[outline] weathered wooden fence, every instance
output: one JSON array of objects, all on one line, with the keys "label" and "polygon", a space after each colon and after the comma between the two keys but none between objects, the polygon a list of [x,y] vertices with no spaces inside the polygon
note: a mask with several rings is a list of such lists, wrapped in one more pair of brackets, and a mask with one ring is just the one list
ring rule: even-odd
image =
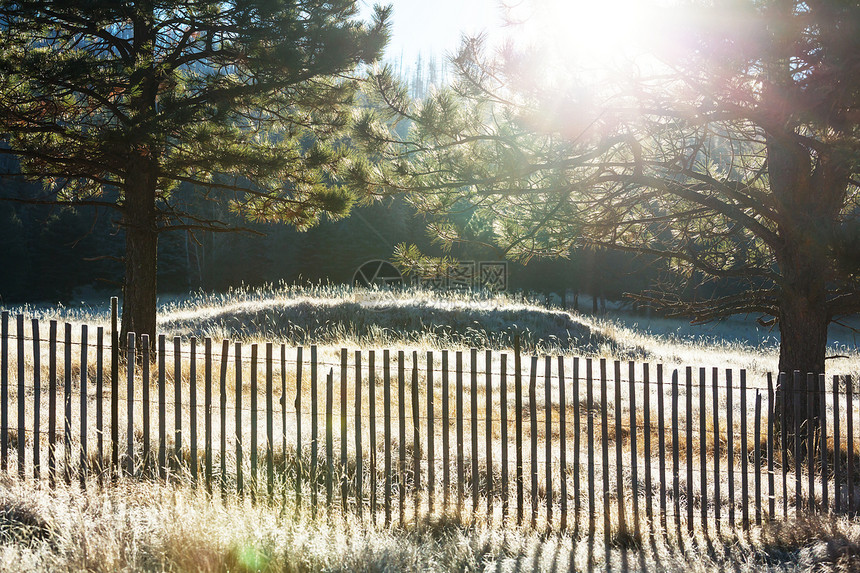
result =
[{"label": "weathered wooden fence", "polygon": [[697,526],[736,527],[808,512],[855,512],[860,501],[856,486],[853,382],[850,376],[835,376],[827,389],[825,377],[792,373],[750,384],[744,371],[696,368],[666,370],[663,366],[587,359],[472,351],[341,351],[335,358],[323,359],[315,346],[307,348],[211,341],[128,336],[126,358],[119,357],[115,312],[109,341],[103,328],[45,324],[3,311],[0,357],[0,466],[7,473],[13,457],[19,478],[107,483],[123,475],[137,478],[183,480],[217,494],[247,496],[259,501],[294,499],[297,510],[352,511],[389,523],[441,511],[557,528],[575,528],[605,535],[639,534],[644,524],[692,532]]}]

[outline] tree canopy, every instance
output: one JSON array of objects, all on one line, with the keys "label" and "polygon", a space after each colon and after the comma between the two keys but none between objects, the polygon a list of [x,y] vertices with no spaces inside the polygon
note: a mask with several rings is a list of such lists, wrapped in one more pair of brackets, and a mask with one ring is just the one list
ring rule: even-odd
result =
[{"label": "tree canopy", "polygon": [[[625,250],[661,259],[674,280],[637,296],[670,312],[705,322],[735,314],[751,314],[780,327],[780,371],[824,372],[828,323],[860,311],[860,268],[857,263],[860,224],[860,5],[856,1],[735,0],[685,3],[660,14],[646,54],[600,74],[564,67],[565,54],[553,54],[551,64],[543,54],[507,45],[494,54],[483,48],[481,38],[467,41],[453,62],[458,80],[450,87],[414,102],[385,69],[375,74],[373,95],[382,106],[366,113],[354,124],[356,137],[377,160],[354,165],[350,176],[370,193],[408,193],[414,205],[435,216],[432,230],[444,243],[477,239],[491,243],[508,257],[563,256],[578,245]],[[731,289],[705,290],[724,294],[682,297],[677,294],[685,284],[733,285]],[[479,237],[450,213],[468,211],[484,234]],[[411,126],[404,137],[390,127],[400,122]]]},{"label": "tree canopy", "polygon": [[[210,203],[228,204],[231,210],[249,219],[288,222],[300,227],[311,226],[322,214],[345,215],[354,199],[343,185],[338,169],[350,151],[341,141],[356,89],[355,67],[378,58],[386,41],[389,8],[378,8],[372,23],[358,21],[355,0],[113,1],[55,1],[0,2],[0,131],[5,137],[0,152],[18,156],[23,176],[44,183],[40,196],[4,193],[0,199],[41,203],[95,206],[115,212],[126,237],[122,332],[155,335],[156,237],[170,230],[226,231],[235,228],[215,215],[222,210],[206,207]],[[194,201],[177,199],[180,184],[194,191]]]}]

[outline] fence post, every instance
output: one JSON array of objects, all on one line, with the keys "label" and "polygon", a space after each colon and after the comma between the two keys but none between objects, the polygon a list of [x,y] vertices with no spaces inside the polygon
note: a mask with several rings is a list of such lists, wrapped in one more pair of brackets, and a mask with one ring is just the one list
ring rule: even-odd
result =
[{"label": "fence post", "polygon": [[634,528],[635,535],[637,539],[641,536],[640,526],[639,503],[638,466],[637,429],[638,428],[635,380],[635,365],[633,361],[629,361],[628,366],[629,383],[630,435],[631,475],[632,482],[633,504]]},{"label": "fence post", "polygon": [[471,458],[472,480],[472,507],[473,519],[478,507],[479,485],[479,456],[478,433],[479,418],[478,414],[477,385],[477,350],[473,347],[470,352],[470,375],[471,387],[470,395],[471,437]]},{"label": "fence post", "polygon": [[111,306],[111,449],[111,462],[110,473],[114,481],[118,476],[117,471],[119,464],[119,406],[118,402],[119,396],[119,343],[118,308],[118,297],[112,297],[110,302]]},{"label": "fence post", "polygon": [[463,474],[464,458],[464,438],[463,417],[464,413],[463,400],[463,370],[462,351],[456,351],[456,371],[455,375],[456,385],[456,409],[455,416],[456,428],[457,468],[457,514],[458,518],[462,518],[462,513],[464,497],[464,478]]},{"label": "fence post", "polygon": [[520,341],[519,335],[517,333],[514,338],[514,364],[515,402],[515,438],[516,466],[515,471],[516,475],[517,499],[517,525],[521,525],[523,520],[524,496],[523,458],[522,435],[523,426],[522,411],[522,383],[521,364]]},{"label": "fence post", "polygon": [[[161,480],[166,479],[166,374],[166,342],[165,335],[162,334],[158,336],[158,376],[159,410],[158,414],[159,418],[159,426],[158,473]],[[224,453],[222,450],[222,466],[224,462]],[[222,437],[223,435],[223,423],[222,425]],[[222,417],[224,410],[222,406]]]},{"label": "fence post", "polygon": [[273,343],[267,341],[266,346],[266,387],[265,391],[266,409],[266,436],[267,438],[266,449],[267,495],[271,504],[274,493],[274,450],[273,399]]},{"label": "fence post", "polygon": [[600,358],[601,413],[602,475],[602,481],[603,489],[602,493],[604,524],[604,537],[607,543],[609,542],[611,530],[611,512],[609,482],[608,417],[608,380],[606,363],[606,359]]},{"label": "fence post", "polygon": [[544,362],[544,397],[545,403],[544,407],[545,413],[545,476],[546,482],[545,486],[546,496],[546,521],[548,530],[552,527],[553,515],[552,467],[552,406],[551,383],[551,357],[547,355]]},{"label": "fence post", "polygon": [[413,506],[414,516],[417,522],[420,511],[420,462],[421,458],[420,433],[420,418],[419,401],[418,378],[418,355],[417,351],[413,351],[412,356],[412,373],[411,396],[413,429]]},{"label": "fence post", "polygon": [[[205,337],[204,342],[205,361],[204,388],[204,411],[205,419],[204,428],[205,438],[205,473],[206,491],[210,496],[212,493],[212,475],[213,471],[212,464],[212,362],[212,341],[211,337]],[[144,383],[148,386],[148,378],[144,378]]]},{"label": "fence post", "polygon": [[[49,324],[49,376],[48,381],[49,385],[48,408],[49,419],[48,440],[48,460],[49,484],[52,489],[56,486],[56,456],[55,447],[57,440],[56,430],[57,390],[57,320],[51,320]],[[2,431],[3,440],[6,441],[6,423],[4,420]],[[2,400],[2,405],[5,421],[6,402],[5,396]],[[3,455],[5,461],[5,444],[3,444]],[[3,335],[4,345],[6,340],[6,331]],[[6,352],[4,349],[3,356],[5,361]],[[4,331],[6,327],[4,319]],[[5,382],[4,385],[4,396],[5,394]],[[5,377],[5,366],[3,370]]]},{"label": "fence post", "polygon": [[405,392],[405,354],[402,350],[398,352],[398,407],[399,437],[398,460],[399,498],[399,521],[401,527],[405,524],[405,479],[406,457]]},{"label": "fence post", "polygon": [[347,386],[348,364],[348,352],[346,348],[341,348],[340,395],[340,407],[339,411],[340,419],[340,465],[339,470],[340,474],[341,498],[342,511],[346,513],[348,505],[347,449]]},{"label": "fence post", "polygon": [[693,506],[694,492],[693,459],[693,432],[692,395],[693,391],[692,380],[692,368],[688,366],[685,369],[686,393],[685,440],[686,438],[687,494],[686,504],[687,516],[687,528],[688,534],[692,535],[694,530]]},{"label": "fence post", "polygon": [[561,515],[560,522],[561,531],[567,530],[567,476],[566,411],[567,405],[565,389],[566,384],[566,380],[564,372],[564,360],[563,356],[558,356],[559,406],[559,423],[560,479],[560,498],[561,504],[560,511]]},{"label": "fence post", "polygon": [[507,354],[502,353],[500,357],[500,417],[501,447],[501,490],[502,512],[502,521],[506,522],[509,512],[509,470],[508,465],[509,461],[508,442],[508,409],[507,386]]},{"label": "fence post", "polygon": [[26,417],[25,412],[25,402],[26,394],[25,387],[24,328],[24,318],[23,314],[17,314],[17,321],[16,335],[17,343],[17,368],[18,374],[17,395],[18,409],[17,432],[17,455],[18,477],[22,479],[25,477],[25,452],[26,436],[25,421]]},{"label": "fence post", "polygon": [[177,472],[181,471],[182,463],[182,410],[181,387],[182,382],[181,349],[181,338],[177,336],[173,338],[174,368],[174,447],[173,464]]},{"label": "fence post", "polygon": [[[296,350],[296,396],[294,401],[294,405],[296,413],[296,432],[295,469],[296,473],[295,494],[296,512],[298,513],[301,500],[301,480],[304,469],[302,461],[302,443],[301,439],[302,401],[301,402],[302,388],[303,350],[303,346],[298,346]],[[285,372],[286,368],[285,347],[286,346],[282,345],[282,388],[284,405],[283,410],[283,421],[284,461],[286,469],[286,401]]]},{"label": "fence post", "polygon": [[749,497],[748,458],[749,454],[748,449],[747,420],[747,402],[746,373],[744,369],[740,369],[740,404],[741,426],[741,443],[742,503],[742,526],[744,530],[749,530],[749,512],[748,501]]},{"label": "fence post", "polygon": [[[135,333],[129,331],[128,335],[127,356],[126,354],[127,363],[127,449],[126,472],[129,477],[134,476],[134,418],[133,414],[134,408],[134,385],[135,363]],[[85,414],[86,409],[85,405],[86,395],[84,388],[84,382],[82,381],[81,397],[82,405],[81,421],[82,435],[82,457],[86,457],[86,439],[84,427],[86,427]],[[83,458],[82,460],[82,482],[86,472]],[[141,360],[147,360],[143,356]]]},{"label": "fence post", "polygon": [[573,465],[575,469],[573,477],[574,507],[574,537],[579,533],[581,504],[580,497],[580,456],[581,434],[580,401],[579,378],[579,357],[573,357],[573,382],[572,389],[573,403],[574,437]]},{"label": "fence post", "polygon": [[41,406],[41,372],[40,361],[41,355],[40,348],[39,321],[32,318],[33,366],[34,419],[33,422],[33,467],[34,479],[39,480],[41,476],[40,444],[41,438],[40,418],[41,414],[40,410]]},{"label": "fence post", "polygon": [[733,371],[727,368],[726,373],[726,418],[727,440],[727,467],[729,510],[729,522],[731,527],[735,528],[735,521],[734,454],[734,445],[733,441],[734,435],[732,393]]},{"label": "fence post", "polygon": [[[87,325],[82,325],[80,344],[81,348],[80,363],[81,372],[80,385],[80,465],[79,469],[81,486],[85,488],[88,471],[88,463],[87,432],[88,426],[87,403],[87,389],[88,367],[87,363],[88,329]],[[130,358],[132,366],[133,368],[133,358]]]},{"label": "fence post", "polygon": [[72,397],[71,393],[72,381],[72,325],[65,322],[65,354],[64,391],[64,431],[65,453],[65,480],[67,485],[71,485],[72,445]]},{"label": "fence post", "polygon": [[681,529],[680,502],[679,447],[679,382],[677,369],[673,370],[671,388],[672,395],[671,399],[672,415],[672,451],[673,473],[673,503],[674,517],[676,528],[679,534]]},{"label": "fence post", "polygon": [[768,475],[768,520],[773,520],[775,515],[775,486],[774,463],[774,393],[772,373],[768,372],[767,379],[768,387],[767,436],[767,453]]},{"label": "fence post", "polygon": [[197,487],[198,483],[198,465],[197,422],[197,341],[196,337],[190,337],[190,364],[189,379],[190,377],[189,390],[190,454],[191,478],[193,487]]},{"label": "fence post", "polygon": [[374,526],[377,520],[377,469],[376,450],[377,446],[376,439],[376,399],[375,376],[375,351],[371,349],[368,353],[368,393],[369,415],[369,444],[370,454],[369,465],[370,487],[370,498],[371,516]]},{"label": "fence post", "polygon": [[442,451],[443,487],[443,505],[444,511],[448,511],[450,498],[450,411],[448,350],[443,350],[441,362],[442,372],[442,386],[441,390],[442,394]]},{"label": "fence post", "polygon": [[719,397],[718,392],[719,386],[718,382],[719,376],[719,371],[717,367],[713,367],[711,374],[712,382],[712,391],[713,413],[712,417],[714,444],[713,448],[714,464],[714,514],[716,530],[719,534],[720,530],[721,509],[720,476],[720,442],[721,438],[720,431]]},{"label": "fence post", "polygon": [[[707,449],[706,414],[706,368],[699,368],[699,429],[700,451],[700,468],[701,521],[702,529],[706,531],[708,527],[707,513],[708,503]],[[718,416],[718,411],[714,409],[713,417]]]},{"label": "fence post", "polygon": [[236,459],[237,493],[241,499],[244,493],[242,422],[242,396],[243,392],[242,381],[242,346],[241,342],[235,342],[234,350],[235,352],[234,360],[235,366],[235,421],[234,434],[236,442]]},{"label": "fence post", "polygon": [[595,533],[596,509],[596,497],[595,470],[594,424],[593,377],[593,366],[591,358],[586,358],[586,383],[587,405],[587,427],[588,461],[588,481],[589,503],[589,536],[593,538]]},{"label": "fence post", "polygon": [[486,445],[485,449],[486,465],[486,493],[487,497],[486,501],[487,515],[488,520],[492,520],[494,487],[493,482],[493,460],[492,456],[493,442],[492,432],[493,428],[492,368],[492,351],[488,349],[485,353],[485,411]]},{"label": "fence post", "polygon": [[[142,401],[143,445],[143,455],[142,466],[143,474],[149,477],[149,470],[151,462],[150,409],[150,349],[150,343],[148,334],[142,334],[141,339],[141,360],[142,374],[141,379]],[[101,462],[102,458],[101,443],[101,434],[102,430],[101,419],[102,384],[100,374],[97,380],[97,428],[99,444],[99,480],[101,480]]]},{"label": "fence post", "polygon": [[756,525],[761,525],[762,521],[761,484],[761,449],[760,445],[761,441],[761,393],[757,390],[756,392],[754,430],[754,458],[755,472],[754,476],[755,504],[755,517]]},{"label": "fence post", "polygon": [[6,472],[8,468],[8,440],[9,436],[8,407],[8,373],[9,369],[8,358],[9,351],[8,347],[9,331],[9,312],[6,310],[2,310],[2,333],[0,333],[0,363],[0,405],[0,446],[0,462],[3,472]]},{"label": "fence post", "polygon": [[390,366],[390,352],[386,348],[383,353],[383,420],[384,468],[384,495],[385,517],[385,527],[389,526],[391,522],[391,497],[392,475],[391,440],[392,436],[391,429],[391,389]]},{"label": "fence post", "polygon": [[537,435],[538,431],[536,407],[536,385],[538,358],[537,356],[532,356],[529,383],[529,403],[530,425],[530,441],[531,447],[530,454],[531,496],[531,527],[535,529],[538,510],[538,471],[537,448]]},{"label": "fence post", "polygon": [[226,384],[229,353],[229,340],[222,340],[222,346],[221,359],[219,376],[220,380],[219,390],[220,422],[220,475],[221,493],[222,499],[226,496],[227,488],[226,465],[226,439],[227,435],[226,424],[226,415],[227,395]]},{"label": "fence post", "polygon": [[427,351],[426,356],[426,380],[427,402],[427,417],[428,421],[427,430],[427,449],[428,471],[427,479],[428,495],[428,509],[431,514],[435,511],[435,434],[436,428],[434,414],[434,378],[433,374],[434,364],[434,357],[432,351]]},{"label": "fence post", "polygon": [[311,498],[311,509],[312,517],[316,517],[318,498],[318,477],[317,473],[318,455],[318,412],[317,349],[317,345],[311,345],[311,352],[311,449],[310,470]]},{"label": "fence post", "polygon": [[258,451],[259,447],[258,440],[258,382],[257,378],[258,372],[258,343],[251,343],[250,394],[250,420],[251,424],[250,443],[250,495],[252,503],[256,502],[256,497],[259,483],[258,478]]},{"label": "fence post", "polygon": [[[628,532],[627,528],[623,476],[623,440],[622,401],[621,388],[622,384],[621,377],[621,365],[619,360],[614,361],[615,389],[614,388],[615,429],[616,469],[616,495],[618,499],[618,519],[619,535],[626,536]],[[630,428],[631,434],[635,429],[635,425]]]},{"label": "fence post", "polygon": [[356,455],[355,492],[356,508],[360,517],[363,515],[363,490],[362,486],[363,474],[363,463],[362,430],[361,424],[362,414],[362,394],[361,390],[362,386],[361,375],[361,351],[357,349],[354,353],[355,363],[355,449]]}]

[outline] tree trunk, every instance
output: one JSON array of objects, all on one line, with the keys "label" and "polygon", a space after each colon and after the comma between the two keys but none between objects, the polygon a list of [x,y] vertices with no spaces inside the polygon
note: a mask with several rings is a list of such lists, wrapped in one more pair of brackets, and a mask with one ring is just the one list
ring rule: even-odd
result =
[{"label": "tree trunk", "polygon": [[125,270],[121,319],[122,319],[120,345],[125,346],[128,332],[134,332],[138,337],[143,334],[150,335],[150,348],[155,348],[156,321],[157,269],[157,244],[158,234],[155,203],[156,171],[152,162],[146,157],[137,158],[129,167],[123,210],[123,219],[126,235]]}]

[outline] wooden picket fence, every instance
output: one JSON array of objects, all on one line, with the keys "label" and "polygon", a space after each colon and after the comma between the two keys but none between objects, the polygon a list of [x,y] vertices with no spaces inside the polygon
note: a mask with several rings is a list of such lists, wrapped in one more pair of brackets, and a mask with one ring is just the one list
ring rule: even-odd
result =
[{"label": "wooden picket fence", "polygon": [[[51,320],[45,332],[39,320],[2,312],[0,362],[0,465],[5,473],[17,452],[17,475],[23,479],[107,484],[123,476],[138,479],[184,480],[213,494],[247,496],[258,502],[294,500],[297,511],[351,511],[388,524],[442,511],[536,526],[596,532],[600,515],[603,535],[641,534],[643,526],[692,532],[698,527],[742,527],[810,512],[855,512],[860,501],[856,487],[853,383],[850,376],[834,376],[828,390],[824,375],[781,374],[759,386],[748,384],[745,371],[693,368],[666,370],[663,366],[561,356],[543,357],[487,351],[341,351],[336,359],[322,360],[316,346],[289,348],[282,344],[246,344],[224,340],[218,349],[212,340],[158,338],[154,350],[148,337],[130,334],[120,357],[115,302],[108,342],[104,327],[74,329]],[[813,420],[790,429],[790,419]],[[17,387],[9,384],[17,370]]]}]

